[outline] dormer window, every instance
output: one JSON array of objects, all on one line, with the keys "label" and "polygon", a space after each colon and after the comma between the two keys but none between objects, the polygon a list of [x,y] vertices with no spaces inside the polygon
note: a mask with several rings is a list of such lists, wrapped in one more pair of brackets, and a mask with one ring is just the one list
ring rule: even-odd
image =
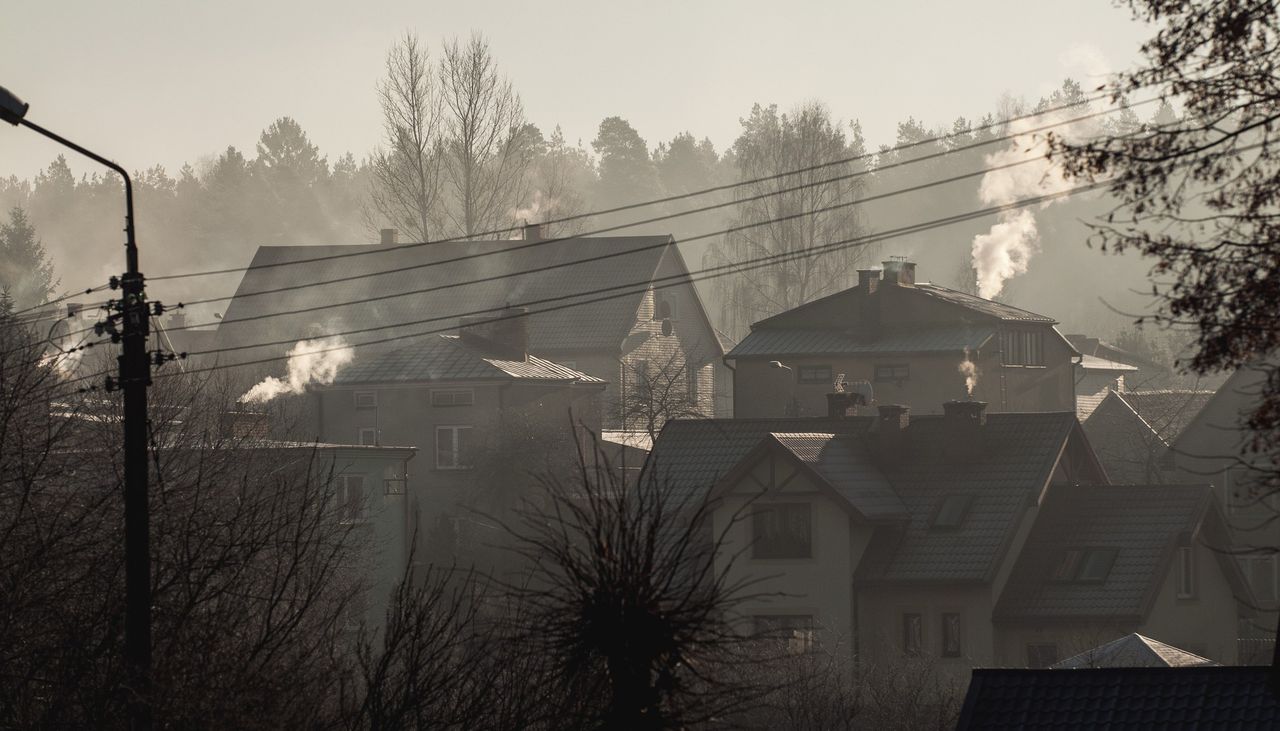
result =
[{"label": "dormer window", "polygon": [[1114,548],[1083,548],[1081,549],[1069,549],[1065,551],[1053,574],[1054,581],[1078,583],[1100,583],[1106,580],[1114,563],[1118,550]]},{"label": "dormer window", "polygon": [[944,497],[938,506],[932,520],[931,528],[940,529],[955,529],[963,525],[974,496],[967,494],[952,494]]}]

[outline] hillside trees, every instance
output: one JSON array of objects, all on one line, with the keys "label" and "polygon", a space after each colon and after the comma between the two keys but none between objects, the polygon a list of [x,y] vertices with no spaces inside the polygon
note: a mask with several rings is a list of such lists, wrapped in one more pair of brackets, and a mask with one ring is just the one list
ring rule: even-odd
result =
[{"label": "hillside trees", "polygon": [[49,299],[57,285],[52,264],[23,208],[15,207],[9,211],[9,222],[0,224],[0,289],[5,292],[15,310],[25,309],[41,304]]}]

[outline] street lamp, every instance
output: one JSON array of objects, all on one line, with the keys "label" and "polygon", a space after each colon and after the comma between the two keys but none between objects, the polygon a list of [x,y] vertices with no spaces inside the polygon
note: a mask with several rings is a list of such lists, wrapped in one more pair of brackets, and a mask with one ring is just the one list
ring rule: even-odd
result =
[{"label": "street lamp", "polygon": [[[147,349],[149,310],[145,295],[144,279],[139,270],[134,224],[132,181],[124,168],[26,119],[29,105],[0,85],[0,119],[16,126],[24,126],[113,170],[124,179],[126,200],[126,273],[117,280],[113,276],[111,286],[121,290],[121,300],[111,303],[105,330],[122,343],[118,379],[107,378],[107,390],[122,389],[124,402],[125,534],[126,606],[125,629],[125,656],[130,682],[128,703],[131,728],[148,730],[151,726],[150,691],[151,646],[149,524],[146,425],[147,417],[147,390],[150,380],[150,365]],[[117,320],[122,320],[122,330],[117,337],[114,325]]]}]

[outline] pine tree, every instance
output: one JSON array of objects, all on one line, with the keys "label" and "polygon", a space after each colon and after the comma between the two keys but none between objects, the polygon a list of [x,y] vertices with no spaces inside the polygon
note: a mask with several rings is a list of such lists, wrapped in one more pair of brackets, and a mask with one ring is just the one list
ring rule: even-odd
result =
[{"label": "pine tree", "polygon": [[36,237],[35,230],[22,207],[13,207],[10,212],[9,223],[0,225],[0,286],[5,292],[11,303],[11,307],[22,309],[38,305],[48,300],[57,284],[53,274],[53,266],[42,244]]}]

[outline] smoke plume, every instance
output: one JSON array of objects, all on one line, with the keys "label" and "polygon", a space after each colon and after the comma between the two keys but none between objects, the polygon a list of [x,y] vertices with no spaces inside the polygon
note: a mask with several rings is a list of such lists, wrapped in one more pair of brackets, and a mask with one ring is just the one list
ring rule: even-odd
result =
[{"label": "smoke plume", "polygon": [[[1034,162],[987,172],[982,178],[978,197],[985,206],[1010,205],[1023,198],[1050,194],[1072,187],[1064,177],[1061,163],[1047,159],[1048,141],[1045,132],[1031,133],[1025,131],[1082,115],[1086,109],[1082,107],[1010,122],[1009,133],[1015,135],[1008,147],[985,157],[987,167],[996,167],[1034,158]],[[1034,209],[1030,208],[1000,212],[998,221],[987,233],[974,236],[971,252],[980,297],[991,298],[1000,294],[1008,280],[1026,272],[1031,260],[1038,250],[1038,232]],[[1095,134],[1099,129],[1095,121],[1067,123],[1054,128],[1054,135],[1069,142]],[[1062,199],[1042,203],[1038,208],[1043,209]]]},{"label": "smoke plume", "polygon": [[976,364],[971,360],[969,348],[964,348],[964,360],[958,365],[958,371],[964,376],[964,380],[967,396],[972,398],[978,379],[978,370]]},{"label": "smoke plume", "polygon": [[353,359],[354,351],[341,337],[329,339],[301,340],[288,351],[288,372],[284,380],[270,375],[252,388],[241,397],[241,402],[266,402],[281,395],[302,393],[309,384],[327,385],[333,381],[339,369]]}]

